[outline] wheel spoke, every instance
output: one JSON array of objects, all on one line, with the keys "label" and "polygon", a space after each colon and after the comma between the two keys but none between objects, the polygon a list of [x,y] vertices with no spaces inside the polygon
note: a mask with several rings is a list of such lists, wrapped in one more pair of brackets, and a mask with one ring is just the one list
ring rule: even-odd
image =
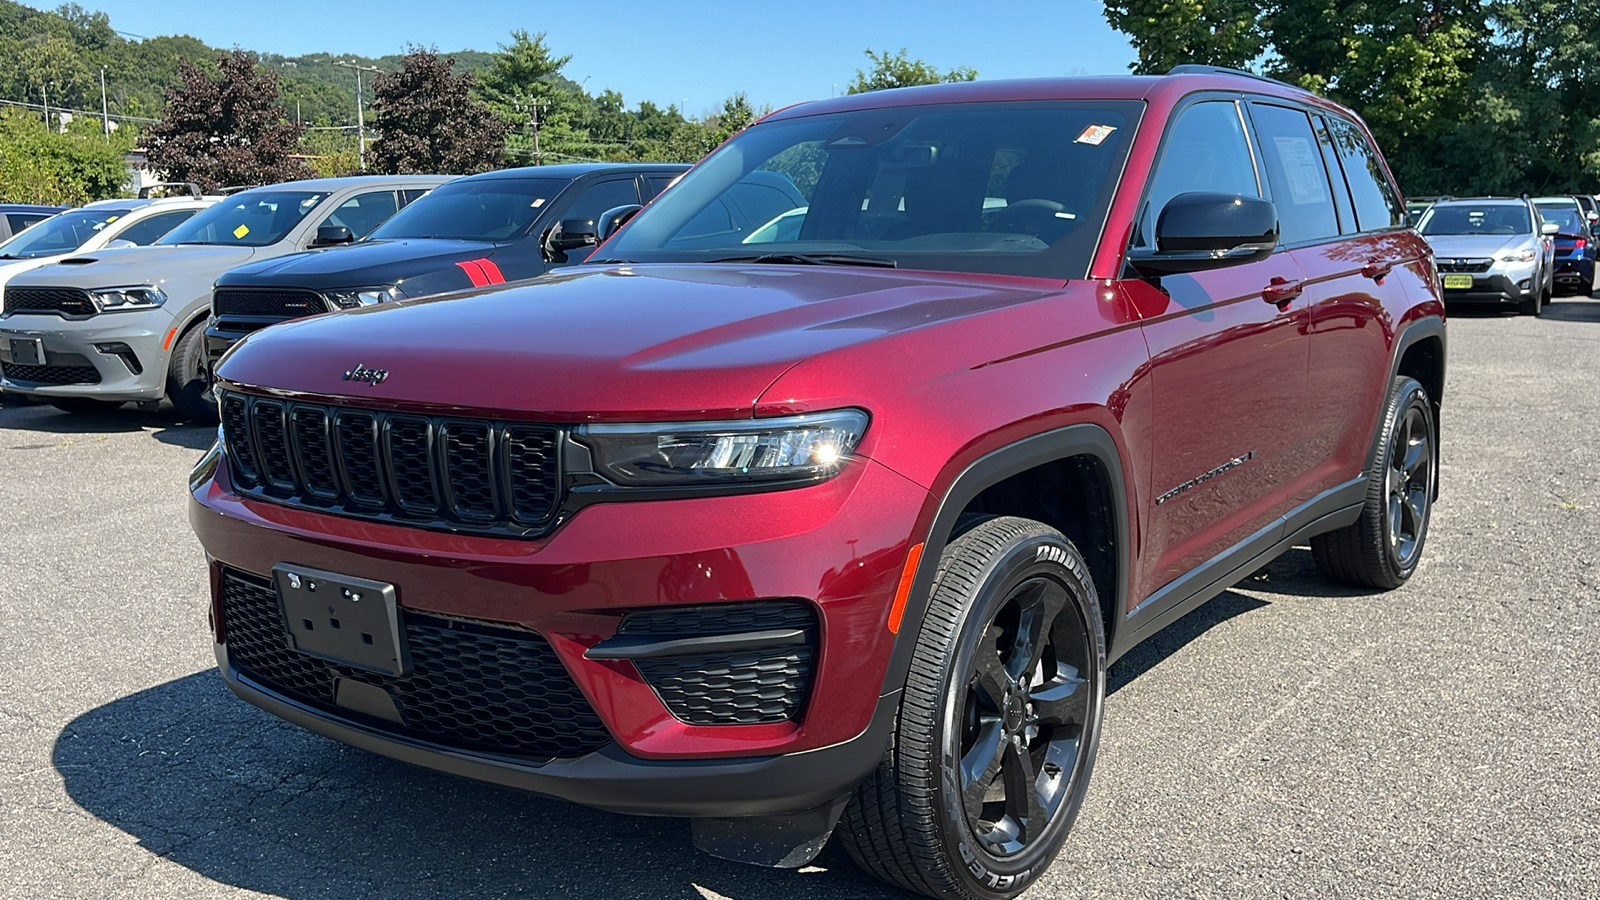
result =
[{"label": "wheel spoke", "polygon": [[1085,724],[1088,712],[1088,691],[1085,680],[1079,677],[1076,670],[1064,664],[1059,664],[1059,672],[1052,680],[1031,690],[1029,698],[1034,708],[1034,715],[1039,723],[1048,725]]},{"label": "wheel spoke", "polygon": [[987,631],[976,649],[974,664],[976,684],[990,711],[1003,711],[1008,687],[1013,680],[1003,663],[998,647],[997,636],[1000,630],[992,625]]},{"label": "wheel spoke", "polygon": [[981,721],[977,738],[973,745],[960,761],[963,805],[970,820],[975,822],[981,817],[986,796],[1002,767],[1005,748],[1009,746],[1002,724],[997,718],[987,717]]},{"label": "wheel spoke", "polygon": [[1402,468],[1408,480],[1413,479],[1426,468],[1432,457],[1430,441],[1425,437],[1415,439],[1408,447]]},{"label": "wheel spoke", "polygon": [[1017,599],[1022,606],[1015,641],[1006,659],[1005,669],[1013,680],[1020,680],[1037,666],[1049,641],[1052,624],[1056,616],[1065,606],[1067,599],[1065,591],[1053,581],[1039,578]]},{"label": "wheel spoke", "polygon": [[1414,538],[1420,536],[1426,514],[1427,501],[1427,490],[1419,487],[1409,491],[1406,496],[1406,507],[1408,522],[1408,533]]},{"label": "wheel spoke", "polygon": [[1389,498],[1388,511],[1388,518],[1389,538],[1392,545],[1399,546],[1402,534],[1402,521],[1404,504],[1401,497],[1398,493],[1392,493]]},{"label": "wheel spoke", "polygon": [[1020,740],[1006,743],[1002,773],[1004,781],[1006,814],[1020,825],[1019,831],[1024,843],[1034,840],[1042,829],[1048,817],[1039,798],[1036,772],[1032,757],[1026,744]]}]

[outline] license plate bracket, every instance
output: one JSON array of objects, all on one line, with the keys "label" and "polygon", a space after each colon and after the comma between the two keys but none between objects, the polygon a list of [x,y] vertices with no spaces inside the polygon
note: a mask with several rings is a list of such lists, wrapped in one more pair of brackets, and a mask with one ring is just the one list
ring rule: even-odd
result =
[{"label": "license plate bracket", "polygon": [[10,338],[9,343],[11,362],[16,365],[37,366],[45,366],[45,354],[41,339],[35,338]]},{"label": "license plate bracket", "polygon": [[1447,289],[1456,289],[1460,290],[1471,289],[1473,285],[1473,276],[1468,274],[1445,274],[1443,277],[1443,287]]},{"label": "license plate bracket", "polygon": [[307,655],[393,677],[409,673],[409,657],[400,625],[394,585],[288,564],[278,564],[271,572],[287,627],[290,648]]}]

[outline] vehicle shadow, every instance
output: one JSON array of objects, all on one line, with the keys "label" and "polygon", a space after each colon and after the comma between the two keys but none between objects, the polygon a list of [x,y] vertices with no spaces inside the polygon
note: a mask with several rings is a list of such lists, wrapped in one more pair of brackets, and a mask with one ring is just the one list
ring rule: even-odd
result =
[{"label": "vehicle shadow", "polygon": [[1543,311],[1542,318],[1560,321],[1587,322],[1600,322],[1600,300],[1577,297],[1557,299]]},{"label": "vehicle shadow", "polygon": [[171,408],[164,405],[158,410],[145,410],[131,405],[111,412],[85,414],[64,412],[47,405],[8,403],[0,407],[0,429],[62,436],[88,434],[108,434],[146,432],[160,442],[202,451],[210,447],[215,438],[216,428],[214,424],[197,424],[184,420]]},{"label": "vehicle shadow", "polygon": [[1232,618],[1269,605],[1268,601],[1250,597],[1230,590],[1223,593],[1160,631],[1131,650],[1111,666],[1107,673],[1107,696],[1112,694],[1156,666],[1211,629]]},{"label": "vehicle shadow", "polygon": [[858,872],[835,843],[805,872],[761,869],[715,859],[693,850],[684,820],[622,816],[437,774],[350,748],[284,723],[234,697],[214,671],[203,671],[113,701],[77,717],[57,737],[52,758],[72,801],[135,838],[143,848],[217,882],[285,898],[634,897],[700,899],[709,896],[778,900],[811,894],[868,898],[906,897]]}]

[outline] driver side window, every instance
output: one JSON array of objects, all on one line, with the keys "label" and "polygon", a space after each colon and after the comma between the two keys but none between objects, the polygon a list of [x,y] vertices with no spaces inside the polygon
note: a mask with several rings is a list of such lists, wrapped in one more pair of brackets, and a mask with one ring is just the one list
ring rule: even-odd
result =
[{"label": "driver side window", "polygon": [[1183,193],[1201,191],[1260,197],[1261,192],[1254,163],[1237,104],[1233,101],[1204,101],[1192,105],[1182,112],[1168,134],[1149,186],[1145,204],[1141,210],[1133,242],[1138,249],[1154,249],[1156,223],[1163,208],[1174,197]]}]

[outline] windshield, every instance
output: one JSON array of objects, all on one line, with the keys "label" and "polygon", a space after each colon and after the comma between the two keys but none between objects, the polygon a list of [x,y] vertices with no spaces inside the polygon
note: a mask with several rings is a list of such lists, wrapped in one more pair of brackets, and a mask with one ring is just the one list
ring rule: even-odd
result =
[{"label": "windshield", "polygon": [[62,213],[44,221],[0,245],[0,258],[13,259],[30,259],[70,253],[76,250],[92,237],[129,214],[130,210],[97,208],[93,210],[73,210]]},{"label": "windshield", "polygon": [[816,115],[752,126],[710,156],[635,217],[599,254],[635,262],[743,262],[765,256],[774,261],[845,265],[856,264],[1066,278],[1084,277],[1143,104],[1126,101],[1028,101],[907,107]]},{"label": "windshield", "polygon": [[1585,235],[1588,230],[1581,213],[1575,208],[1547,209],[1542,208],[1541,213],[1543,220],[1557,225],[1561,234],[1570,235]]},{"label": "windshield", "polygon": [[1420,223],[1419,230],[1424,235],[1508,235],[1533,233],[1531,217],[1527,207],[1519,204],[1499,204],[1495,205],[1460,205],[1446,206],[1436,205],[1430,208]]},{"label": "windshield", "polygon": [[445,184],[406,207],[370,235],[370,240],[387,240],[433,238],[491,242],[505,241],[520,236],[539,213],[569,182],[565,179],[500,177],[459,181]]},{"label": "windshield", "polygon": [[328,195],[324,192],[265,190],[252,190],[235,195],[201,212],[177,227],[157,243],[165,245],[180,244],[210,244],[261,247],[278,242],[308,215]]}]

